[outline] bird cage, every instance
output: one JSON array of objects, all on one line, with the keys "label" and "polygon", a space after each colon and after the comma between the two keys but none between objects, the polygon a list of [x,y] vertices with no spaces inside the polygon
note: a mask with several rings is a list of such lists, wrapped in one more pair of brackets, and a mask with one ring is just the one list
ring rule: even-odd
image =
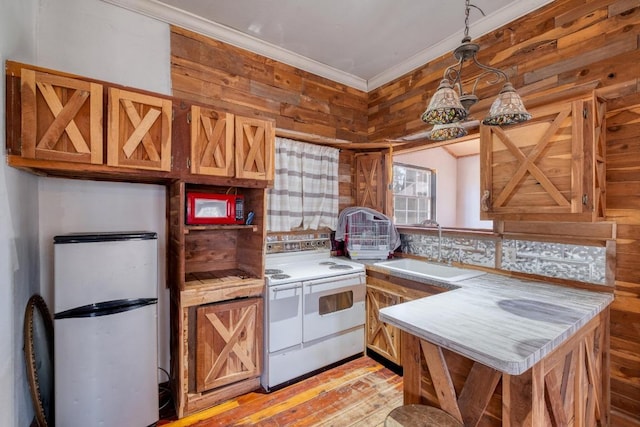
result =
[{"label": "bird cage", "polygon": [[387,259],[390,252],[390,244],[391,222],[387,219],[383,217],[375,215],[369,212],[360,210],[347,215],[346,242],[346,249],[349,256],[353,259]]}]

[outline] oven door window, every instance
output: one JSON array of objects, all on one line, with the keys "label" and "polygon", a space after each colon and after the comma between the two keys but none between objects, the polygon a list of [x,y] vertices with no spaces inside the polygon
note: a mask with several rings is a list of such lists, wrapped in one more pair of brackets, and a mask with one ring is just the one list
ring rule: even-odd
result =
[{"label": "oven door window", "polygon": [[366,288],[364,274],[356,274],[337,277],[331,277],[304,282],[303,323],[303,344],[308,342],[335,334],[345,332],[352,328],[359,327],[365,324],[365,300]]},{"label": "oven door window", "polygon": [[347,309],[353,307],[353,290],[349,290],[320,297],[318,302],[319,304],[319,314],[324,315],[336,312]]}]

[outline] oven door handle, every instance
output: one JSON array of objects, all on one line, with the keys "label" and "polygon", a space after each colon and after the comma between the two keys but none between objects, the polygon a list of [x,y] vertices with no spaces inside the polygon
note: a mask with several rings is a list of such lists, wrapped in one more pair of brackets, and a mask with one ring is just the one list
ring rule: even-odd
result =
[{"label": "oven door handle", "polygon": [[302,288],[302,285],[293,285],[295,286],[283,287],[273,287],[272,289],[274,293],[280,291],[291,290],[295,289]]},{"label": "oven door handle", "polygon": [[317,286],[328,285],[336,287],[353,286],[365,283],[365,277],[364,273],[354,273],[349,275],[326,277],[328,278],[317,279],[305,282],[305,285],[309,287]]}]

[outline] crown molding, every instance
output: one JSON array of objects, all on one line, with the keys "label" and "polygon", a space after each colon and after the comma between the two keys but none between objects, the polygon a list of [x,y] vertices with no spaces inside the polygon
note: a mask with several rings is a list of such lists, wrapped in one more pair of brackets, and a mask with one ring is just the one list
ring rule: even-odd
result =
[{"label": "crown molding", "polygon": [[[365,92],[371,91],[455,49],[460,43],[461,35],[451,36],[439,43],[424,50],[370,79],[366,80],[295,53],[236,30],[162,3],[156,0],[101,0],[106,2],[172,25],[178,26],[287,64],[300,69]],[[554,0],[527,0],[513,2],[488,17],[484,17],[473,23],[471,31],[476,38],[488,33],[536,9]]]},{"label": "crown molding", "polygon": [[[451,36],[436,44],[416,54],[405,61],[401,62],[367,81],[367,91],[371,91],[404,75],[448,53],[453,57],[453,50],[459,46],[463,37],[462,31],[460,34]],[[511,3],[489,16],[483,17],[470,25],[470,34],[473,38],[477,38],[493,31],[505,25],[504,22],[510,22],[527,14],[555,0],[529,0],[527,1],[517,1]]]},{"label": "crown molding", "polygon": [[269,43],[236,30],[202,18],[198,16],[159,2],[154,0],[101,0],[132,11],[169,24],[178,26],[232,45],[264,56],[334,81],[367,92],[367,82],[363,79]]}]

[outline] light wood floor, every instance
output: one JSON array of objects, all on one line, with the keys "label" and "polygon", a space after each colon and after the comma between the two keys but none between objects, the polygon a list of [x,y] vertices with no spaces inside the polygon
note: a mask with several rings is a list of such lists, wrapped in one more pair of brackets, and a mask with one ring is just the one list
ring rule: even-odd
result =
[{"label": "light wood floor", "polygon": [[182,427],[243,426],[247,425],[271,427],[296,426],[375,427],[383,425],[386,415],[394,408],[402,405],[402,378],[369,357],[361,357],[302,381],[271,393],[253,392],[223,403],[200,413],[178,420],[161,420],[157,425],[165,427]]}]

